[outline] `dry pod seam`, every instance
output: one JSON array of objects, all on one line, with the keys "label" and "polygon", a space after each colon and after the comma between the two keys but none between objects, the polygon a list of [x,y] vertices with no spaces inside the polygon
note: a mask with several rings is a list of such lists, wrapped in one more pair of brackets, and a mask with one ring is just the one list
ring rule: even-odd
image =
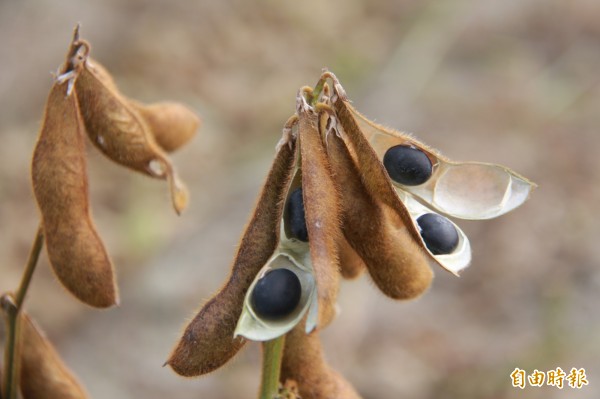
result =
[{"label": "dry pod seam", "polygon": [[250,221],[245,230],[233,264],[229,279],[225,286],[203,306],[191,322],[187,325],[183,334],[166,363],[177,373],[186,376],[195,376],[208,373],[220,367],[236,354],[245,342],[241,337],[234,338],[234,332],[239,318],[241,314],[246,293],[256,276],[272,255],[279,241],[279,231],[283,205],[283,199],[293,171],[295,148],[295,142],[291,141],[289,145],[281,146],[274,160]]},{"label": "dry pod seam", "polygon": [[67,95],[67,85],[56,82],[52,87],[47,102],[44,120],[33,154],[32,167],[32,177],[33,189],[41,214],[47,251],[52,267],[62,284],[79,299],[92,306],[101,308],[112,306],[118,302],[117,288],[115,283],[113,267],[103,243],[96,230],[90,212],[83,126],[80,117],[79,108],[74,94]]}]

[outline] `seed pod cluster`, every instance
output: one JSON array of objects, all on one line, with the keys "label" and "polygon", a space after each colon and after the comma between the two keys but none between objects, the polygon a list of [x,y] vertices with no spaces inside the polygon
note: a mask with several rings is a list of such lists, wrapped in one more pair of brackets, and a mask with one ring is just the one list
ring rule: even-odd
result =
[{"label": "seed pod cluster", "polygon": [[92,306],[102,308],[117,304],[118,298],[112,263],[93,222],[89,202],[87,167],[84,138],[87,134],[97,148],[113,161],[150,176],[168,180],[174,208],[179,214],[185,207],[188,200],[187,190],[178,177],[166,152],[175,150],[190,140],[201,122],[188,108],[176,103],[161,103],[146,105],[128,99],[120,93],[110,74],[98,63],[89,59],[89,43],[79,39],[79,27],[76,27],[65,62],[53,84],[47,101],[43,123],[33,154],[32,165],[33,190],[42,218],[42,228],[51,265],[61,283],[80,300]]},{"label": "seed pod cluster", "polygon": [[[251,222],[244,235],[229,280],[223,289],[204,306],[188,326],[168,362],[176,372],[188,376],[211,372],[230,358],[243,343],[235,340],[240,336],[256,341],[267,341],[286,334],[281,382],[294,381],[302,398],[360,398],[353,388],[323,361],[317,332],[333,319],[340,277],[354,278],[366,269],[375,284],[385,295],[395,299],[410,299],[421,295],[431,284],[433,273],[428,264],[432,262],[455,274],[467,266],[471,260],[469,240],[461,229],[442,213],[457,218],[483,219],[498,216],[518,206],[526,199],[533,184],[506,168],[497,165],[453,162],[409,136],[385,129],[369,121],[350,106],[343,89],[333,74],[325,72],[318,84],[320,95],[305,87],[298,93],[296,115],[289,119],[278,147],[277,155]],[[254,251],[245,248],[248,243],[254,244]],[[238,324],[231,335],[234,318]]]}]

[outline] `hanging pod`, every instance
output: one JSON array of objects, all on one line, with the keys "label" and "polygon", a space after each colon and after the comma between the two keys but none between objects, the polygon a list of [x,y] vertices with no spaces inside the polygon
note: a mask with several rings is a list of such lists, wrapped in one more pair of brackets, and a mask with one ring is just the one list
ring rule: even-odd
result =
[{"label": "hanging pod", "polygon": [[[338,127],[352,153],[366,188],[372,198],[376,198],[387,206],[384,208],[396,215],[390,218],[400,218],[404,226],[416,244],[433,260],[445,269],[456,275],[462,269],[468,266],[471,259],[470,250],[466,236],[461,234],[464,243],[462,251],[447,255],[434,255],[428,248],[422,237],[418,224],[402,199],[404,199],[404,191],[395,189],[383,164],[365,137],[349,109],[349,105],[343,95],[336,95],[333,103],[336,110],[336,115],[339,119]],[[457,230],[460,234],[462,231]]]},{"label": "hanging pod", "polygon": [[283,202],[294,170],[296,147],[295,139],[284,145],[280,145],[249,223],[244,232],[232,268],[228,281],[220,291],[205,303],[193,319],[186,327],[180,339],[166,363],[177,373],[186,376],[195,376],[208,373],[220,367],[236,354],[246,341],[240,337],[233,337],[243,309],[246,293],[263,267],[270,259],[278,245],[280,224],[283,211]]},{"label": "hanging pod", "polygon": [[31,172],[34,194],[41,213],[45,240],[49,259],[54,271],[62,284],[80,300],[92,306],[101,308],[112,306],[118,302],[113,266],[102,241],[95,228],[90,212],[87,173],[87,165],[85,156],[84,129],[75,95],[67,94],[68,85],[55,82],[51,89],[46,105],[44,121],[34,149]]},{"label": "hanging pod", "polygon": [[322,328],[328,324],[336,316],[336,300],[339,287],[340,274],[338,252],[338,242],[342,235],[340,223],[340,209],[337,192],[323,140],[323,132],[320,132],[318,114],[307,103],[303,93],[299,92],[297,97],[298,131],[298,137],[301,159],[302,185],[310,252],[310,257],[315,276],[318,301],[319,319],[318,325]]},{"label": "hanging pod", "polygon": [[360,399],[361,397],[346,379],[328,365],[324,358],[318,333],[307,335],[300,325],[286,335],[280,380],[283,385],[291,380],[296,382],[302,399],[330,399],[334,398],[353,399]]},{"label": "hanging pod", "polygon": [[283,207],[279,225],[279,240],[277,248],[271,257],[256,275],[245,296],[242,312],[237,324],[234,335],[255,341],[267,341],[283,335],[295,327],[308,312],[310,316],[305,326],[306,333],[313,331],[318,322],[318,305],[316,291],[316,284],[309,251],[309,241],[303,196],[300,148],[300,142],[296,140],[293,169],[282,201]]},{"label": "hanging pod", "polygon": [[369,120],[340,98],[336,104],[336,109],[343,109],[347,119],[351,117],[373,148],[379,158],[384,164],[397,189],[407,191],[425,201],[438,211],[457,218],[477,220],[493,218],[504,214],[521,205],[529,196],[535,184],[508,168],[501,165],[477,162],[453,162],[411,136],[379,125]]},{"label": "hanging pod", "polygon": [[101,152],[114,162],[152,177],[168,180],[173,206],[179,215],[187,205],[188,199],[187,189],[178,177],[173,165],[163,149],[157,143],[147,122],[124,95],[120,93],[107,71],[97,61],[89,62],[89,44],[81,40],[74,40],[74,45],[79,45],[78,52],[66,65],[72,64],[73,68],[58,78],[74,84],[86,130],[91,141]]}]

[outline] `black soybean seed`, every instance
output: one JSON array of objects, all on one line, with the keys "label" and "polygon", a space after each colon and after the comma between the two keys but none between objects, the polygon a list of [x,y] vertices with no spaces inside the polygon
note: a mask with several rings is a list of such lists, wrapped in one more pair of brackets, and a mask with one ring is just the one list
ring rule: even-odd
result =
[{"label": "black soybean seed", "polygon": [[384,156],[383,162],[386,169],[392,180],[398,183],[409,186],[419,185],[425,182],[431,177],[432,171],[432,163],[424,152],[414,147],[403,145],[398,145],[388,149]]},{"label": "black soybean seed", "polygon": [[458,245],[459,241],[459,236],[457,231],[453,224],[446,218],[436,213],[428,213],[421,216],[416,220],[421,230],[420,233],[428,249],[435,255],[439,255],[452,253]]},{"label": "black soybean seed", "polygon": [[276,319],[284,317],[292,313],[299,303],[301,296],[301,284],[299,278],[291,270],[280,268],[268,272],[258,281],[254,287],[251,297],[251,302],[253,309],[258,316],[268,319]]},{"label": "black soybean seed", "polygon": [[288,226],[292,236],[304,242],[308,242],[308,234],[306,224],[302,188],[299,187],[290,194],[287,205]]}]

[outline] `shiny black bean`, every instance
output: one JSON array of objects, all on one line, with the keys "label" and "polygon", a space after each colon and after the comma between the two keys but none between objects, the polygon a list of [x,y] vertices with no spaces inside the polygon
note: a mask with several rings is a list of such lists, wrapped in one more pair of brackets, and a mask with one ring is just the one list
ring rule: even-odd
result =
[{"label": "shiny black bean", "polygon": [[459,236],[455,227],[447,218],[435,213],[428,213],[421,216],[416,220],[420,228],[420,233],[428,249],[435,255],[450,254],[455,250],[459,242]]},{"label": "shiny black bean", "polygon": [[254,287],[251,297],[252,308],[257,315],[266,319],[276,319],[284,317],[292,313],[298,305],[301,297],[301,284],[299,279],[295,273],[288,269],[280,268],[268,272],[260,279]]},{"label": "shiny black bean", "polygon": [[287,218],[288,228],[292,236],[293,237],[304,242],[309,242],[308,234],[305,217],[302,188],[300,186],[290,194],[287,205]]},{"label": "shiny black bean", "polygon": [[432,171],[432,163],[426,154],[420,150],[410,146],[402,145],[398,145],[388,149],[384,156],[383,162],[386,169],[392,180],[403,185],[412,186],[423,184],[431,177]]}]

